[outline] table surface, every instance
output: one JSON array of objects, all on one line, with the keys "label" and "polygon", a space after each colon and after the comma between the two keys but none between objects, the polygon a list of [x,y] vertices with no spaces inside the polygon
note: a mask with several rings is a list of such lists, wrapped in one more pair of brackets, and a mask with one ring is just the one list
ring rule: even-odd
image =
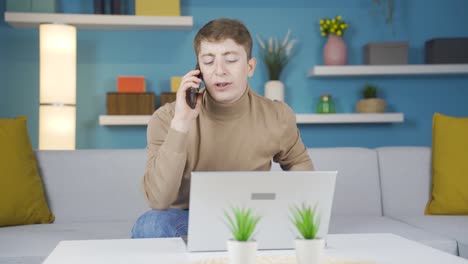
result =
[{"label": "table surface", "polygon": [[[226,257],[227,252],[211,252],[189,253],[183,240],[179,238],[162,238],[158,239],[125,239],[103,240],[83,240],[61,241],[42,264],[60,264],[64,263],[73,264],[77,263],[84,264],[91,264],[98,263],[103,264],[136,263],[161,263],[170,264],[174,263],[181,264],[200,262],[200,260]],[[468,264],[467,260],[401,237],[393,234],[330,234],[327,239],[327,245],[324,254],[330,258],[354,261],[363,261],[367,263],[385,263],[412,264],[417,263],[434,264],[438,263]],[[258,256],[291,256],[295,254],[294,250],[258,250]]]}]

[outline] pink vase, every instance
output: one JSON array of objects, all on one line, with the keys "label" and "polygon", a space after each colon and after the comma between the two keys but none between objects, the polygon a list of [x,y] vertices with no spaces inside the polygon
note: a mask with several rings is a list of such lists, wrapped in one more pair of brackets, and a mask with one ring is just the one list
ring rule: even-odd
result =
[{"label": "pink vase", "polygon": [[323,56],[324,64],[327,65],[345,65],[347,62],[347,48],[342,38],[333,34],[329,34],[328,38],[323,50]]}]

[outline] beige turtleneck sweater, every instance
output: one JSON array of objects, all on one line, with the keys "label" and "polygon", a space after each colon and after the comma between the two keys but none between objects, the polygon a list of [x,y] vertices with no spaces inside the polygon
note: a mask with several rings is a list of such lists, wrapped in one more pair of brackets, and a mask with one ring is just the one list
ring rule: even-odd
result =
[{"label": "beige turtleneck sweater", "polygon": [[175,103],[167,104],[155,111],[148,124],[147,137],[147,160],[143,182],[145,196],[152,209],[161,210],[171,207],[184,209],[188,208],[189,202],[190,179],[191,171],[266,171],[271,169],[271,161],[279,162],[283,170],[313,170],[313,165],[301,140],[294,113],[286,104],[276,101],[272,101],[257,94],[248,87],[245,92],[237,102],[227,105],[216,102],[208,93],[204,93],[201,110],[199,115],[187,133],[180,132],[169,127],[175,111]]}]

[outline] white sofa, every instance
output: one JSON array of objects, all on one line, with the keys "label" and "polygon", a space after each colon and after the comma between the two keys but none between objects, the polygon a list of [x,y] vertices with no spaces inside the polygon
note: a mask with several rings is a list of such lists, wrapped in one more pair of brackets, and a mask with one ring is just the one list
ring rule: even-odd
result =
[{"label": "white sofa", "polygon": [[[76,151],[37,151],[36,154],[50,207],[56,218],[54,224],[4,227],[0,229],[0,263],[40,263],[52,251],[60,240],[129,238],[132,225],[139,215],[149,209],[144,200],[140,185],[145,163],[146,155],[144,150],[78,150]],[[334,148],[308,149],[317,170],[339,170],[329,233],[393,233],[447,252],[453,254],[468,258],[468,216],[425,216],[423,212],[429,196],[430,176],[430,149],[423,147],[388,147],[376,149],[356,148]],[[280,170],[275,163],[272,170]]]}]

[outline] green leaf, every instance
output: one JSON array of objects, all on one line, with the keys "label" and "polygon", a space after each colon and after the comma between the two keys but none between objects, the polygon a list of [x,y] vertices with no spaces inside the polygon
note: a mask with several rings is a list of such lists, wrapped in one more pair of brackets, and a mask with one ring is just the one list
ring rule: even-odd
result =
[{"label": "green leaf", "polygon": [[370,98],[376,98],[377,96],[377,86],[376,86],[372,84],[366,83],[362,90],[363,96],[363,97],[367,99]]},{"label": "green leaf", "polygon": [[[272,41],[265,41],[264,39],[257,35],[258,40],[260,45],[260,57],[265,65],[267,69],[270,80],[279,80],[282,72],[289,62],[291,57],[295,55],[293,51],[288,54],[287,49],[289,43],[291,43],[291,50],[295,41],[285,37],[283,42],[280,44],[277,38],[272,38],[271,37]],[[288,30],[287,37],[290,33]]]},{"label": "green leaf", "polygon": [[255,216],[252,209],[244,208],[237,208],[233,207],[231,210],[232,216],[225,211],[225,216],[228,222],[228,227],[232,234],[234,239],[238,241],[246,241],[250,240],[260,219],[260,216]]},{"label": "green leaf", "polygon": [[303,239],[313,239],[316,237],[320,224],[320,217],[316,214],[317,206],[316,204],[313,208],[303,203],[301,207],[294,205],[290,210],[292,214],[293,218],[290,218],[292,222],[295,226],[299,232]]}]

